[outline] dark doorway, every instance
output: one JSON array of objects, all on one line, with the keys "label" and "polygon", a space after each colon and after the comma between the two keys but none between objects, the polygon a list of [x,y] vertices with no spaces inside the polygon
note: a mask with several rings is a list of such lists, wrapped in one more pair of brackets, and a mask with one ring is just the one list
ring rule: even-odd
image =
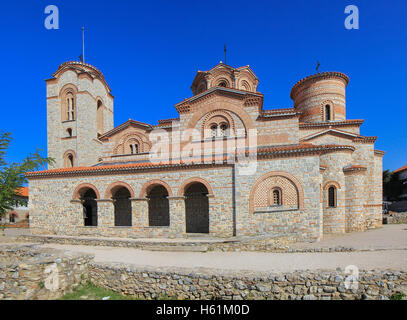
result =
[{"label": "dark doorway", "polygon": [[208,191],[204,185],[200,183],[194,183],[187,188],[185,192],[186,220],[186,233],[209,233],[209,203],[207,195]]},{"label": "dark doorway", "polygon": [[97,204],[96,199],[97,197],[95,193],[92,189],[88,189],[83,195],[81,199],[82,200],[84,201],[83,204],[84,225],[87,226],[97,226]]},{"label": "dark doorway", "polygon": [[115,226],[132,226],[132,216],[131,203],[130,199],[131,195],[128,189],[124,187],[120,187],[113,193],[114,205],[115,222]]},{"label": "dark doorway", "polygon": [[169,206],[168,193],[166,188],[160,185],[156,185],[148,193],[147,197],[149,200],[148,204],[149,208],[149,226],[170,226],[169,210]]}]

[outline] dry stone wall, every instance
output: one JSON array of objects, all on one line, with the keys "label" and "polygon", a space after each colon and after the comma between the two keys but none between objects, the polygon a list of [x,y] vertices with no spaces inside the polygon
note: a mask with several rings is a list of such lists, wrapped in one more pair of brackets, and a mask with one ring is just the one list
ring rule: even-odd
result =
[{"label": "dry stone wall", "polygon": [[0,300],[38,300],[57,299],[80,283],[88,278],[88,263],[93,259],[93,255],[70,253],[49,249],[39,249],[34,246],[20,245],[15,244],[13,245],[0,245]]}]

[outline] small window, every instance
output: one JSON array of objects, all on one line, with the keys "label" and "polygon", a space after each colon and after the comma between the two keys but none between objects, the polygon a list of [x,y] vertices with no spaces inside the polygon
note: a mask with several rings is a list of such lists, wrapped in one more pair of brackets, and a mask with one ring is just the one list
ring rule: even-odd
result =
[{"label": "small window", "polygon": [[336,188],[332,186],[328,188],[328,206],[331,207],[336,207]]},{"label": "small window", "polygon": [[211,135],[212,137],[216,137],[217,135],[217,125],[212,125],[211,128]]},{"label": "small window", "polygon": [[275,205],[280,206],[281,204],[281,191],[277,189],[276,188],[273,192],[273,205]]},{"label": "small window", "polygon": [[70,168],[74,167],[74,158],[72,154],[69,154],[68,157],[68,163],[69,167],[72,167]]},{"label": "small window", "polygon": [[67,131],[68,137],[72,137],[72,128],[68,128]]},{"label": "small window", "polygon": [[331,107],[330,105],[326,105],[325,108],[325,121],[331,121]]},{"label": "small window", "polygon": [[227,124],[224,123],[220,125],[220,136],[226,137],[227,135],[228,137],[228,128]]}]

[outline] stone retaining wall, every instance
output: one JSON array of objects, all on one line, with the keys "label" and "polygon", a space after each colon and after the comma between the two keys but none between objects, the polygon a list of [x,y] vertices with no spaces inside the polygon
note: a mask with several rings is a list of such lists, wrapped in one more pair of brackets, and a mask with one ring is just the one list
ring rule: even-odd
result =
[{"label": "stone retaining wall", "polygon": [[[333,271],[309,271],[279,274],[246,272],[222,272],[218,270],[202,269],[185,269],[163,268],[157,269],[134,267],[126,265],[98,264],[92,262],[89,266],[89,277],[93,284],[115,291],[145,299],[158,299],[163,296],[171,297],[177,299],[220,299],[224,300],[277,299],[310,300],[318,299],[325,300],[340,300],[371,299],[388,300],[394,293],[401,292],[406,293],[407,283],[407,273],[389,270],[383,271],[365,271],[359,272],[359,282],[356,288],[351,285],[355,283],[341,270]],[[349,280],[351,286],[348,290],[345,285],[345,280]]]},{"label": "stone retaining wall", "polygon": [[382,216],[386,219],[387,219],[387,224],[406,224],[407,222],[407,212],[388,212],[392,214],[390,215],[386,215]]},{"label": "stone retaining wall", "polygon": [[0,300],[47,299],[58,299],[65,293],[80,283],[88,278],[88,264],[93,259],[93,255],[79,254],[51,249],[37,248],[32,245],[0,245]]}]

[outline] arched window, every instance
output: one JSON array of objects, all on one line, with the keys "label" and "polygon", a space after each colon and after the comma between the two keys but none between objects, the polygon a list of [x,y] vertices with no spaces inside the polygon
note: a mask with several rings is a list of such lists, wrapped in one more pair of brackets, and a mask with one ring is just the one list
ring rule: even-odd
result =
[{"label": "arched window", "polygon": [[76,157],[74,151],[67,151],[64,155],[63,162],[64,160],[64,167],[67,168],[71,168],[75,166]]},{"label": "arched window", "polygon": [[283,205],[282,204],[281,198],[282,200],[281,190],[279,189],[274,189],[272,193],[273,198],[272,201],[273,205],[279,206]]},{"label": "arched window", "polygon": [[66,110],[66,120],[75,120],[75,101],[73,93],[69,92],[66,96],[66,100],[65,102],[67,107]]},{"label": "arched window", "polygon": [[72,154],[70,154],[68,155],[68,159],[69,163],[68,161],[69,167],[73,167],[74,165],[74,159]]},{"label": "arched window", "polygon": [[331,117],[332,119],[331,114],[331,107],[330,105],[326,105],[325,108],[325,121],[330,121],[332,120]]},{"label": "arched window", "polygon": [[218,85],[220,87],[227,87],[227,83],[225,81],[221,81]]},{"label": "arched window", "polygon": [[228,136],[228,125],[226,123],[222,123],[220,126],[220,130],[219,134],[221,137],[225,137]]},{"label": "arched window", "polygon": [[328,206],[331,207],[336,207],[336,199],[337,201],[336,188],[333,186],[332,186],[328,188]]},{"label": "arched window", "polygon": [[102,134],[104,129],[103,126],[103,104],[101,100],[98,100],[97,105],[97,128],[98,134]]},{"label": "arched window", "polygon": [[72,137],[72,128],[68,128],[67,131],[68,137]]},{"label": "arched window", "polygon": [[138,154],[139,152],[139,146],[136,142],[136,144],[130,144],[129,146],[130,150],[130,154]]},{"label": "arched window", "polygon": [[217,128],[218,128],[216,124],[215,124],[211,126],[211,135],[212,137],[216,137],[217,135]]}]

